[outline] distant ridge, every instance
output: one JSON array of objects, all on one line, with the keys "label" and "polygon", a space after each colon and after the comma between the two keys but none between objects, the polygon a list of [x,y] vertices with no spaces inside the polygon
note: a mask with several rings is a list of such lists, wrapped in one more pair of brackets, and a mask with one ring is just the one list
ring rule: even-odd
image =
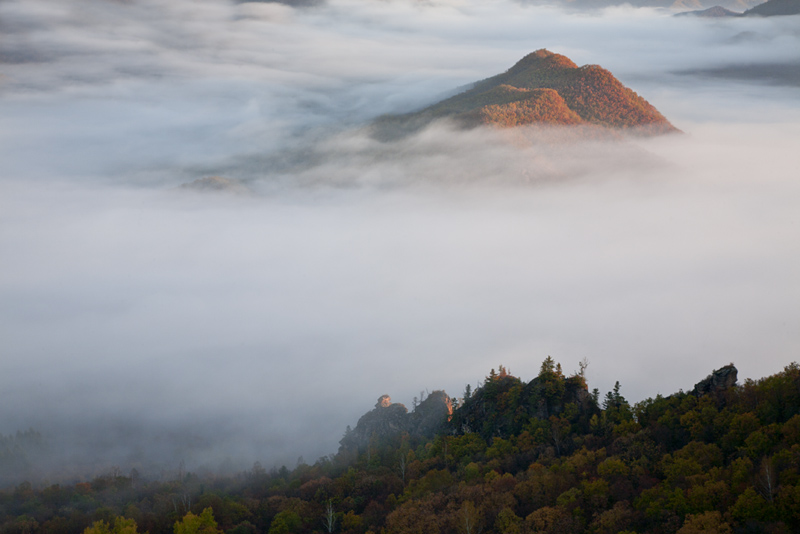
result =
[{"label": "distant ridge", "polygon": [[636,131],[650,135],[669,133],[678,131],[666,118],[644,99],[618,81],[610,72],[597,65],[578,66],[565,56],[542,49],[525,56],[506,72],[475,83],[472,88],[415,113],[381,118],[378,122],[379,129],[385,131],[395,128],[408,131],[418,129],[437,119],[449,118],[464,127],[487,125],[509,127],[533,124],[574,126],[579,125],[591,125],[614,129]]},{"label": "distant ridge", "polygon": [[185,190],[189,190],[201,192],[218,192],[241,193],[248,193],[249,189],[241,181],[220,176],[210,176],[201,178],[180,185],[178,189]]},{"label": "distant ridge", "polygon": [[701,10],[689,11],[676,14],[676,16],[687,16],[710,17],[716,18],[721,17],[760,17],[783,16],[795,15],[800,14],[800,0],[769,0],[742,13],[735,12],[718,5],[707,9]]},{"label": "distant ridge", "polygon": [[674,11],[704,10],[718,5],[735,12],[742,12],[761,3],[761,0],[528,0],[540,4],[549,4],[558,5],[573,10],[588,10],[603,9],[607,7],[627,5],[638,8],[650,8]]},{"label": "distant ridge", "polygon": [[689,16],[713,18],[730,17],[741,17],[743,14],[732,11],[721,6],[714,6],[707,9],[701,10],[689,11],[676,14],[677,17]]},{"label": "distant ridge", "polygon": [[767,2],[758,5],[744,12],[743,16],[759,16],[763,17],[774,16],[783,16],[800,14],[800,0],[768,0]]}]

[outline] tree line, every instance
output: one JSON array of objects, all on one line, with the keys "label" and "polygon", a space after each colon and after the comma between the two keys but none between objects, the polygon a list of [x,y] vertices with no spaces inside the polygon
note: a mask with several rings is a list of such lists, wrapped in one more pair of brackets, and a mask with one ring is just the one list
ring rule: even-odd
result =
[{"label": "tree line", "polygon": [[680,392],[631,404],[624,398],[619,383],[605,395],[587,389],[584,370],[569,376],[548,356],[536,377],[527,383],[501,367],[456,402],[452,415],[433,438],[406,434],[374,435],[364,450],[347,451],[294,467],[267,470],[258,464],[232,477],[202,477],[182,471],[173,481],[150,481],[117,472],[75,484],[35,488],[27,482],[0,493],[0,534],[124,534],[257,533],[434,534],[621,533],[690,534],[704,532],[726,534],[800,532],[800,366],[794,363],[775,375],[707,392]]}]

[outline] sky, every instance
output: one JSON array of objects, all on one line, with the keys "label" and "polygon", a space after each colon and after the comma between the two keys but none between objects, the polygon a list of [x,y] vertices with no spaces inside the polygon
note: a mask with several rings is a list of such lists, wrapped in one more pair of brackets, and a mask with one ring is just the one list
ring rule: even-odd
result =
[{"label": "sky", "polygon": [[[414,396],[440,388],[457,397],[500,365],[529,381],[549,354],[569,373],[586,357],[589,386],[608,392],[617,380],[630,402],[691,388],[714,369],[735,362],[741,380],[773,374],[798,358],[800,327],[800,187],[796,149],[800,140],[800,30],[794,17],[723,20],[676,18],[666,11],[621,7],[582,13],[503,0],[386,1],[330,0],[308,7],[221,0],[2,0],[0,15],[0,434],[34,427],[49,439],[60,470],[46,473],[51,479],[111,468],[175,469],[181,460],[195,470],[307,462],[335,452],[342,434],[385,393],[410,407]],[[645,139],[587,140],[561,129],[458,130],[444,123],[388,144],[370,137],[369,121],[383,114],[418,110],[470,83],[503,72],[528,53],[543,48],[566,55],[578,64],[600,64],[659,109],[683,134]],[[236,186],[222,191],[180,186],[220,175]]]}]

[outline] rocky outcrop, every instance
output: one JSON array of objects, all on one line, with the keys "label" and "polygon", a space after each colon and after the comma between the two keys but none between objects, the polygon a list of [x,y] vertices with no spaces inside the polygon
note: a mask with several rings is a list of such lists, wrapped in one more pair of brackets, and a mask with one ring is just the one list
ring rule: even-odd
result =
[{"label": "rocky outcrop", "polygon": [[732,363],[726,366],[714,371],[706,378],[695,385],[692,393],[698,397],[707,394],[715,394],[723,391],[736,385],[738,373],[738,371]]},{"label": "rocky outcrop", "polygon": [[523,395],[530,400],[532,416],[539,419],[548,419],[551,415],[560,415],[568,404],[575,404],[581,413],[592,411],[595,407],[591,396],[584,382],[575,378],[563,380],[563,392],[554,397],[547,392],[548,384],[538,376],[526,385]]},{"label": "rocky outcrop", "polygon": [[453,412],[452,402],[449,396],[442,390],[438,390],[433,392],[418,405],[414,411],[410,415],[410,434],[428,437],[434,437],[441,428],[444,423],[449,420]]},{"label": "rocky outcrop", "polygon": [[382,395],[378,400],[374,409],[362,416],[354,429],[347,431],[340,443],[340,451],[365,451],[372,440],[381,442],[406,433],[412,436],[433,437],[452,414],[452,403],[450,397],[443,391],[439,390],[432,393],[425,399],[417,405],[413,412],[409,413],[405,405],[398,403],[392,403],[389,395]]},{"label": "rocky outcrop", "polygon": [[566,416],[573,424],[586,424],[599,410],[587,388],[584,380],[580,376],[564,377],[558,369],[542,373],[528,383],[522,382],[519,378],[503,373],[491,376],[464,401],[451,419],[450,431],[456,434],[477,433],[488,441],[496,437],[506,438],[520,433],[533,420],[547,420],[553,416]]}]

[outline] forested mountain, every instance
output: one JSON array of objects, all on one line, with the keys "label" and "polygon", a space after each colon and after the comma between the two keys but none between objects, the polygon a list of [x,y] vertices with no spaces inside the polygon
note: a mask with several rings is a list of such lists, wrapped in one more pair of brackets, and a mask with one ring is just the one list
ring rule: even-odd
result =
[{"label": "forested mountain", "polygon": [[476,83],[470,89],[415,113],[381,118],[378,124],[382,130],[419,128],[436,119],[449,118],[466,127],[485,125],[509,127],[531,124],[566,125],[592,125],[618,129],[635,129],[652,135],[677,131],[652,105],[622,84],[608,71],[596,65],[578,66],[567,57],[542,49],[527,55],[506,72]]},{"label": "forested mountain", "polygon": [[782,16],[795,15],[800,14],[800,0],[769,0],[747,10],[743,13],[734,12],[717,5],[711,8],[702,10],[690,11],[677,14],[679,16],[722,17],[761,17]]},{"label": "forested mountain", "polygon": [[783,16],[800,14],[800,0],[768,0],[768,1],[758,5],[748,10],[744,14],[744,16],[758,16],[762,17],[773,16]]},{"label": "forested mountain", "polygon": [[379,533],[647,533],[660,534],[725,533],[788,533],[800,531],[800,367],[795,362],[776,375],[739,384],[733,364],[715,371],[689,391],[651,398],[632,405],[624,398],[619,383],[605,395],[588,390],[583,371],[567,377],[554,359],[546,358],[537,377],[525,382],[501,367],[472,392],[468,386],[461,399],[451,399],[441,390],[418,402],[411,412],[385,396],[343,437],[339,453],[289,471],[285,467],[267,472],[259,465],[232,478],[202,478],[180,470],[167,481],[143,481],[136,472],[110,474],[70,486],[32,487],[28,482],[0,494],[0,530],[5,533],[217,533],[287,533],[338,532],[354,534]]},{"label": "forested mountain", "polygon": [[711,18],[736,17],[742,16],[742,14],[737,12],[732,11],[720,6],[715,6],[707,9],[691,11],[679,13],[674,16],[678,17],[691,16]]}]

